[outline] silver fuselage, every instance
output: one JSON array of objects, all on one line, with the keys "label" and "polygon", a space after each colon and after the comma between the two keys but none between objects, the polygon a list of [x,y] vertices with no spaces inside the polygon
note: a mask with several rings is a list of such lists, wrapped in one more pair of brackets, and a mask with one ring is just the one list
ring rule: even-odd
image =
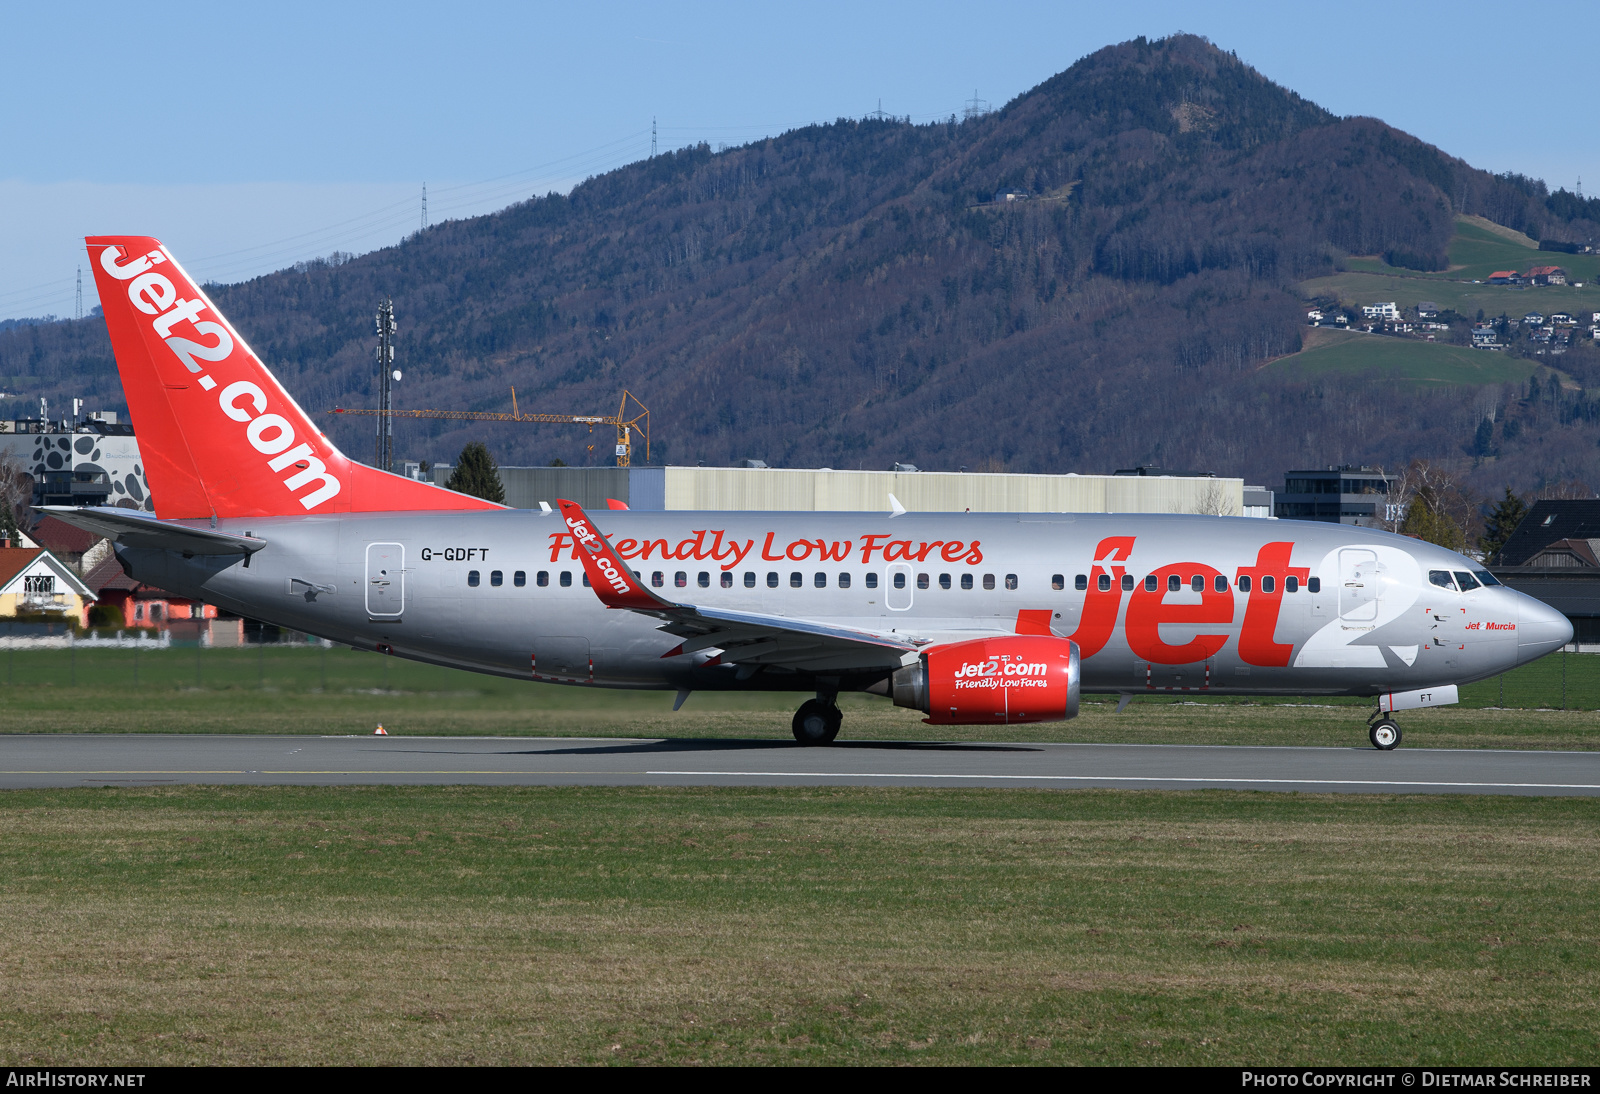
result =
[{"label": "silver fuselage", "polygon": [[[1051,631],[1081,643],[1084,691],[1205,691],[1230,694],[1375,694],[1478,680],[1550,652],[1571,639],[1568,621],[1544,603],[1500,586],[1461,591],[1432,582],[1430,572],[1481,572],[1482,565],[1426,542],[1367,529],[1319,523],[1191,516],[705,512],[608,512],[596,523],[653,590],[671,601],[910,636],[931,644],[1014,632],[1020,611],[1048,611]],[[340,642],[427,662],[514,677],[623,688],[808,690],[817,682],[801,671],[720,662],[715,648],[674,657],[681,640],[661,632],[654,617],[604,607],[586,584],[568,532],[555,513],[508,511],[317,516],[223,521],[217,527],[267,541],[247,564],[238,556],[183,557],[177,552],[118,548],[133,577],[236,613]],[[1297,575],[1293,593],[1277,575],[1273,610],[1259,573],[1247,592],[1238,579],[1271,555]],[[843,673],[836,686],[865,688],[886,676],[887,668]]]}]

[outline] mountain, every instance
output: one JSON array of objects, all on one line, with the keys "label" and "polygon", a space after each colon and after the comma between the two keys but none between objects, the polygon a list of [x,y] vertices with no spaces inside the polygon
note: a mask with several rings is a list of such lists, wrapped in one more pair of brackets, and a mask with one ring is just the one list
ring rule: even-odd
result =
[{"label": "mountain", "polygon": [[[1584,241],[1600,236],[1600,205],[1517,176],[1493,176],[1372,118],[1335,118],[1202,39],[1183,35],[1104,48],[987,116],[930,124],[842,120],[717,153],[703,145],[652,158],[483,217],[437,225],[393,247],[348,261],[311,263],[208,292],[308,409],[372,405],[372,311],[387,294],[400,321],[398,406],[508,410],[512,385],[522,409],[600,414],[628,387],[653,410],[654,461],[724,463],[755,456],[778,466],[884,467],[899,459],[927,468],[1000,467],[1015,471],[1102,471],[1138,463],[1215,470],[1273,484],[1286,468],[1362,462],[1397,466],[1416,455],[1464,461],[1483,417],[1523,413],[1525,390],[1413,385],[1369,375],[1299,378],[1262,366],[1300,348],[1306,303],[1299,282],[1340,270],[1349,255],[1382,255],[1391,266],[1443,269],[1457,215],[1480,216],[1538,239]],[[103,326],[97,318],[0,332],[0,388],[115,405],[119,400]],[[501,463],[608,463],[611,440],[562,427],[406,422],[397,427],[399,454],[448,462],[468,439],[485,439]],[[1477,467],[1486,489],[1578,476],[1600,483],[1600,416],[1556,402],[1547,424],[1508,439],[1498,464]],[[371,421],[328,419],[334,439],[358,458],[371,449]],[[1593,356],[1586,347],[1562,359],[1576,406]]]}]

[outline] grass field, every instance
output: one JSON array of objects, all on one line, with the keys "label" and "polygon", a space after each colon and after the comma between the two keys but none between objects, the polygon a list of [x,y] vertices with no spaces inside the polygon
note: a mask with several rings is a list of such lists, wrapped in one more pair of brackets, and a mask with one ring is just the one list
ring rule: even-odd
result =
[{"label": "grass field", "polygon": [[5,792],[0,862],[0,1058],[7,1064],[719,1063],[1590,1064],[1600,1048],[1593,1002],[1600,994],[1600,802],[1583,799],[1304,796],[1233,793],[826,790],[190,788]]},{"label": "grass field", "polygon": [[1463,281],[1486,280],[1492,272],[1510,269],[1521,271],[1536,265],[1558,266],[1567,271],[1571,280],[1593,282],[1600,273],[1600,254],[1570,254],[1538,250],[1536,241],[1478,218],[1458,217],[1448,253],[1450,268],[1444,271],[1416,271],[1388,265],[1376,257],[1351,258],[1347,262],[1347,268],[1366,272]]},{"label": "grass field", "polygon": [[1349,271],[1301,282],[1300,288],[1310,299],[1328,294],[1350,304],[1367,304],[1383,301],[1395,301],[1401,308],[1412,307],[1425,299],[1472,318],[1481,308],[1487,316],[1507,315],[1518,318],[1529,311],[1538,311],[1547,315],[1556,311],[1566,311],[1586,320],[1593,311],[1600,311],[1600,287],[1591,282],[1581,289],[1570,286],[1543,286],[1521,287],[1425,280],[1381,274]]},{"label": "grass field", "polygon": [[[174,649],[139,654],[118,650],[0,652],[0,732],[370,733],[379,722],[397,734],[568,735],[610,737],[668,737],[789,738],[790,715],[804,696],[785,693],[695,693],[680,712],[671,711],[671,692],[627,692],[538,684],[432,667],[345,649],[259,647],[239,650]],[[950,739],[1162,743],[1363,745],[1370,699],[1140,698],[1122,715],[1113,714],[1115,701],[1089,696],[1078,719],[1057,725],[928,728],[919,715],[872,696],[844,695],[847,739]],[[1402,715],[1408,747],[1594,748],[1600,739],[1600,655],[1557,655],[1463,689],[1463,705]]]},{"label": "grass field", "polygon": [[1307,331],[1307,349],[1273,362],[1269,368],[1298,375],[1313,376],[1341,373],[1354,374],[1378,373],[1383,378],[1423,384],[1485,384],[1523,381],[1541,367],[1532,362],[1500,353],[1426,341],[1313,327]]}]

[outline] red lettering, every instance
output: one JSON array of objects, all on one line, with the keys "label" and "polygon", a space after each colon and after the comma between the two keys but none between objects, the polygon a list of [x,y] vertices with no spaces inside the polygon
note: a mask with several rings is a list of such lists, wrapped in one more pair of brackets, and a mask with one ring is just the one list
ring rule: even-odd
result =
[{"label": "red lettering", "polygon": [[879,549],[878,541],[887,539],[887,535],[870,534],[863,537],[863,543],[862,564],[871,564],[873,552]]},{"label": "red lettering", "polygon": [[639,545],[637,541],[632,539],[626,539],[615,544],[615,550],[619,557],[624,558],[631,558],[636,555]]},{"label": "red lettering", "polygon": [[[1303,583],[1309,575],[1309,567],[1289,567],[1294,544],[1290,542],[1273,542],[1260,547],[1255,567],[1240,567],[1236,573],[1252,578],[1252,589],[1246,599],[1246,607],[1239,640],[1239,656],[1248,664],[1266,667],[1287,667],[1293,648],[1292,643],[1281,644],[1274,641],[1276,627],[1280,612],[1286,576],[1295,576]],[[1272,592],[1262,592],[1261,578],[1273,576],[1275,588]]]},{"label": "red lettering", "polygon": [[707,553],[703,553],[704,545],[705,530],[696,530],[694,538],[680,541],[671,557],[681,560],[703,560],[711,556]]},{"label": "red lettering", "polygon": [[574,537],[568,532],[550,533],[551,545],[550,561],[554,563],[560,560],[560,552],[565,548],[575,543]]},{"label": "red lettering", "polygon": [[920,562],[925,561],[928,555],[935,547],[939,547],[943,541],[935,541],[931,543],[925,543],[920,544],[919,549],[913,557],[915,561]]},{"label": "red lettering", "polygon": [[[785,557],[794,561],[801,561],[808,558],[817,544],[808,540],[796,540],[787,545],[785,552]],[[799,549],[800,553],[795,552]]]},{"label": "red lettering", "polygon": [[940,551],[941,558],[945,561],[953,563],[959,561],[966,548],[964,541],[958,540],[945,541]]},{"label": "red lettering", "polygon": [[674,557],[669,549],[665,539],[644,541],[639,557],[646,560],[650,559],[653,551],[658,549],[662,558],[667,559]]},{"label": "red lettering", "polygon": [[914,558],[909,541],[891,541],[885,545],[883,552],[883,558],[885,562],[894,561],[908,561]]},{"label": "red lettering", "polygon": [[[1114,631],[1122,600],[1121,580],[1126,571],[1125,566],[1111,565],[1109,576],[1100,562],[1126,561],[1133,548],[1135,536],[1104,538],[1095,549],[1096,562],[1091,571],[1090,586],[1085,598],[1079,625],[1070,638],[1079,644],[1081,658],[1091,657],[1106,646]],[[1099,587],[1099,579],[1103,574],[1110,577],[1110,587],[1102,592]]]},{"label": "red lettering", "polygon": [[[1220,571],[1195,563],[1177,563],[1154,570],[1157,588],[1151,589],[1141,582],[1130,599],[1123,629],[1134,655],[1155,664],[1186,664],[1202,661],[1214,655],[1227,641],[1229,634],[1200,634],[1182,645],[1167,644],[1160,636],[1160,625],[1226,625],[1232,623],[1234,611],[1232,590],[1214,591],[1213,580]],[[1195,574],[1203,575],[1205,581],[1199,604],[1168,604],[1166,585],[1169,575],[1178,575],[1186,581]]]},{"label": "red lettering", "polygon": [[769,532],[766,537],[761,556],[763,560],[772,561],[782,561],[787,557],[783,554],[772,554],[771,550],[775,536],[775,532]]},{"label": "red lettering", "polygon": [[974,565],[979,564],[983,561],[983,555],[980,549],[980,541],[973,540],[971,544],[968,552],[965,558],[966,563]]},{"label": "red lettering", "polygon": [[747,539],[741,549],[737,541],[730,541],[727,554],[718,553],[713,556],[716,560],[721,561],[725,558],[729,560],[722,562],[721,570],[731,570],[738,565],[753,547],[754,539]]}]

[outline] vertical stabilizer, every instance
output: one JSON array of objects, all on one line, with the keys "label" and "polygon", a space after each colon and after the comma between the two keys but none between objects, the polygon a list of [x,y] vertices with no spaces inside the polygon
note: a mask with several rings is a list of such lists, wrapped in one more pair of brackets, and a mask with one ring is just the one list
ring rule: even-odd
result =
[{"label": "vertical stabilizer", "polygon": [[157,515],[168,519],[433,510],[494,509],[502,506],[371,468],[348,459],[324,436],[171,255],[152,237],[87,238],[88,252]]}]

